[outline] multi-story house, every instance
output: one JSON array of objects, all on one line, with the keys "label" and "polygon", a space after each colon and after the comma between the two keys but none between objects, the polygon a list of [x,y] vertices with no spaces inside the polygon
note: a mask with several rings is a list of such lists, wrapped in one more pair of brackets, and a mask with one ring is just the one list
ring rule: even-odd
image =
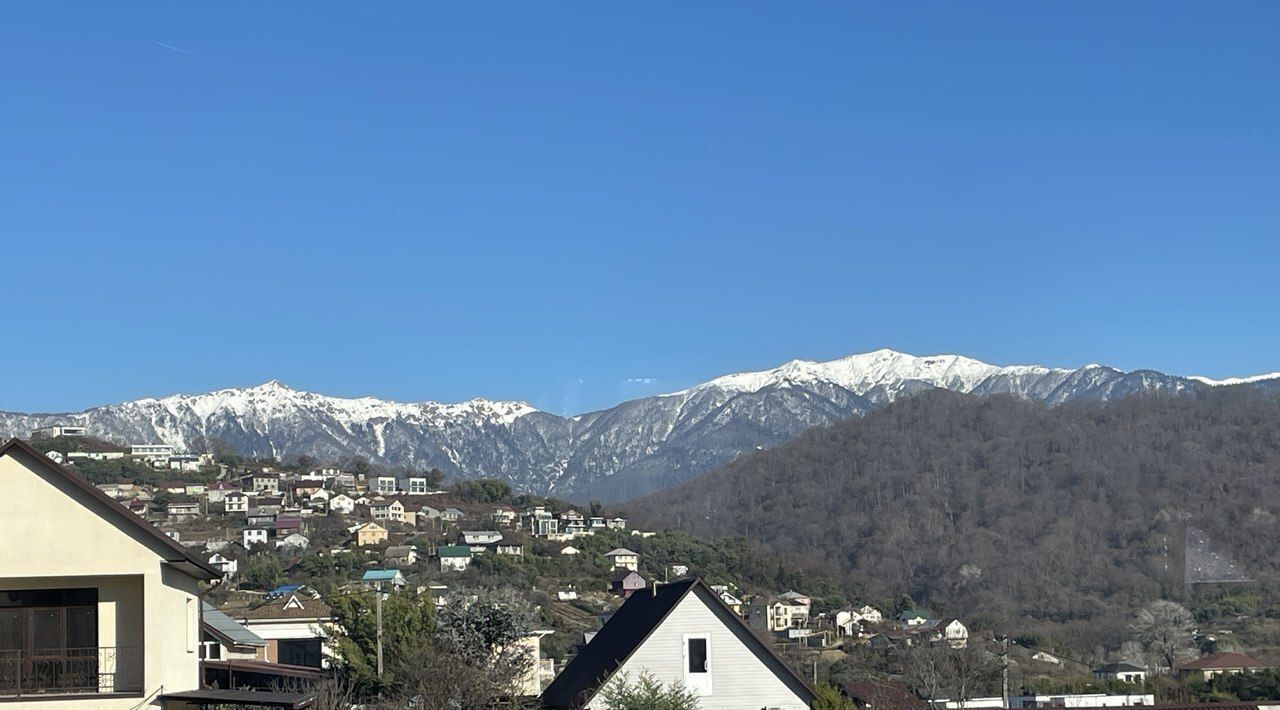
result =
[{"label": "multi-story house", "polygon": [[174,706],[166,695],[200,689],[199,639],[201,582],[220,578],[223,574],[91,485],[16,438],[0,447],[0,478],[9,494],[22,501],[0,518],[0,705],[46,710],[161,708]]},{"label": "multi-story house", "polygon": [[388,541],[388,532],[386,528],[379,525],[377,523],[369,522],[358,527],[354,532],[355,542],[357,546],[370,546],[382,543]]},{"label": "multi-story house", "polygon": [[223,499],[224,511],[228,514],[236,514],[247,515],[250,507],[250,496],[238,491],[234,491],[226,494]]},{"label": "multi-story house", "polygon": [[273,496],[279,495],[280,491],[280,477],[278,473],[267,471],[255,471],[247,476],[244,480],[245,488],[252,491],[266,495]]}]

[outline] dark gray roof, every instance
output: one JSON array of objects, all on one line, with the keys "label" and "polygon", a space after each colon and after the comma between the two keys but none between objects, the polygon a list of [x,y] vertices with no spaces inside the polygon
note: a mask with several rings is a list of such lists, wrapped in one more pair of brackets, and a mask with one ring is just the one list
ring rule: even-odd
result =
[{"label": "dark gray roof", "polygon": [[1113,662],[1100,667],[1092,671],[1095,673],[1118,673],[1123,672],[1127,673],[1138,672],[1146,672],[1146,668],[1125,662]]},{"label": "dark gray roof", "polygon": [[267,642],[256,634],[208,603],[202,601],[202,622],[206,630],[218,637],[224,642],[239,646],[266,646]]},{"label": "dark gray roof", "polygon": [[603,684],[649,637],[688,594],[696,594],[753,654],[807,704],[815,698],[815,692],[773,652],[768,643],[757,636],[719,598],[706,584],[697,579],[688,579],[636,591],[544,691],[541,697],[543,708],[577,709],[590,700]]}]

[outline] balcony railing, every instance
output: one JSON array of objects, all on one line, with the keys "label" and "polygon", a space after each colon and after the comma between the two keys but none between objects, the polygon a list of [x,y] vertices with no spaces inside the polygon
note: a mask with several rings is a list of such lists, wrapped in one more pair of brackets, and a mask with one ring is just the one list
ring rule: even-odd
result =
[{"label": "balcony railing", "polygon": [[55,695],[142,692],[141,647],[119,647],[67,649],[49,653],[36,653],[19,650],[0,650],[0,698],[42,695]]}]

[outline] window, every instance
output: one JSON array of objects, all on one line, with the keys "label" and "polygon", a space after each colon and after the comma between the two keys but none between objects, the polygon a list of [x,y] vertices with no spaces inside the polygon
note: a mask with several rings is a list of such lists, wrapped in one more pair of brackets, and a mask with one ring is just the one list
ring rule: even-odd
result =
[{"label": "window", "polygon": [[101,650],[97,648],[97,589],[26,590],[0,591],[0,693],[13,690],[26,691],[59,690],[69,692],[98,691],[98,664]]},{"label": "window", "polygon": [[318,668],[322,668],[322,654],[321,647],[322,643],[320,639],[283,639],[277,641],[278,655],[277,663]]},{"label": "window", "polygon": [[708,665],[707,638],[692,637],[687,640],[688,673],[707,673],[709,670]]},{"label": "window", "polygon": [[203,660],[221,660],[221,645],[217,640],[206,640],[201,641],[200,648],[200,658]]}]

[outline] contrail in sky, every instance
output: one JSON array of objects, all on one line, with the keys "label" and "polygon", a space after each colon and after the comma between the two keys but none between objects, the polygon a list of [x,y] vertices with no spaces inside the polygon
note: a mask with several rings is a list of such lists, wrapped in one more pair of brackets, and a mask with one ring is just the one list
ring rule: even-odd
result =
[{"label": "contrail in sky", "polygon": [[191,52],[174,46],[157,41],[154,41],[154,44],[160,47],[175,51],[187,55],[191,55]]}]

